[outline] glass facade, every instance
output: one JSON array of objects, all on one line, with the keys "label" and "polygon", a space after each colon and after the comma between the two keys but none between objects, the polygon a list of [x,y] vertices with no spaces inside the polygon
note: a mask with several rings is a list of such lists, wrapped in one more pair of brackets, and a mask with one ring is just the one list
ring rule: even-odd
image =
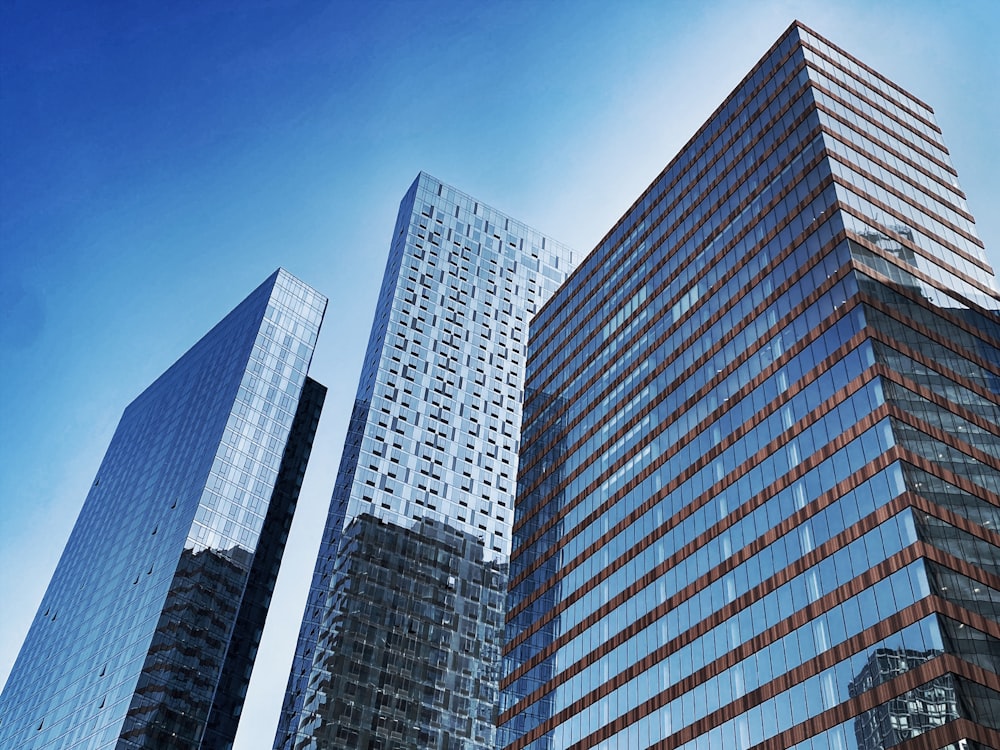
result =
[{"label": "glass facade", "polygon": [[0,746],[7,748],[230,748],[274,581],[326,390],[306,377],[327,299],[279,269],[127,407],[124,413],[0,699]]},{"label": "glass facade", "polygon": [[401,202],[356,399],[274,744],[275,748],[425,748],[452,750],[494,747],[500,640],[518,453],[528,320],[573,268],[574,255],[568,248],[421,172]]},{"label": "glass facade", "polygon": [[505,643],[498,746],[509,750],[616,748],[859,750],[894,747],[920,736],[920,747],[999,747],[1000,734],[1000,294],[929,107],[797,22],[779,40],[537,315],[531,329]]}]

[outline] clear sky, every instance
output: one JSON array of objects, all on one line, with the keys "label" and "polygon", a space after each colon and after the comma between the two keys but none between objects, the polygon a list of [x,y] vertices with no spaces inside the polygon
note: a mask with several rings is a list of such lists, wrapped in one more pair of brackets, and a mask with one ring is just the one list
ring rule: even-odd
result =
[{"label": "clear sky", "polygon": [[307,2],[256,0],[107,3],[3,0],[0,4],[0,474],[0,682],[4,682],[123,409],[136,395],[280,264],[331,298],[312,372],[330,391],[238,735],[237,750],[270,746],[400,197],[421,169],[585,252],[597,242],[795,17],[933,105],[994,265],[999,244],[1000,1],[888,0],[644,2],[571,0],[451,2]]}]

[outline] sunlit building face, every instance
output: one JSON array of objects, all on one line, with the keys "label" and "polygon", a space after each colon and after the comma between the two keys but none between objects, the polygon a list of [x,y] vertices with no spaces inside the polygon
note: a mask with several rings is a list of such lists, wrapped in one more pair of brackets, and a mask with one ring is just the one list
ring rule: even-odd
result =
[{"label": "sunlit building face", "polygon": [[328,300],[280,268],[126,408],[0,699],[0,748],[223,748],[231,746],[326,389],[306,376]]},{"label": "sunlit building face", "polygon": [[888,748],[920,736],[928,747],[1000,747],[1000,408],[1000,296],[930,107],[801,25],[793,24],[534,319],[529,349],[498,746],[508,749],[793,748],[804,750]]},{"label": "sunlit building face", "polygon": [[577,258],[570,249],[468,195],[421,172],[401,202],[360,381],[274,744],[275,748],[419,747],[429,750],[492,750],[517,462],[528,325],[534,313],[572,269]]}]

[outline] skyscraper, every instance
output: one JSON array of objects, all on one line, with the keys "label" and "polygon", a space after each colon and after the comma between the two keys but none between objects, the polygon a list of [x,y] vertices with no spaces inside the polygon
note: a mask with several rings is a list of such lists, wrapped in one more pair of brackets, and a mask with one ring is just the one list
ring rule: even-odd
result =
[{"label": "skyscraper", "polygon": [[930,107],[797,22],[785,33],[538,314],[531,327],[498,747],[512,750],[551,748],[879,748],[1000,747],[1000,295]]},{"label": "skyscraper", "polygon": [[492,748],[504,601],[519,436],[526,337],[529,318],[573,267],[574,255],[568,248],[421,172],[401,202],[356,399],[275,740],[275,748],[352,747]]},{"label": "skyscraper", "polygon": [[279,269],[128,406],[124,413],[0,699],[0,746],[7,748],[223,748],[231,746],[271,592],[326,390],[306,376],[327,300],[285,271]]}]

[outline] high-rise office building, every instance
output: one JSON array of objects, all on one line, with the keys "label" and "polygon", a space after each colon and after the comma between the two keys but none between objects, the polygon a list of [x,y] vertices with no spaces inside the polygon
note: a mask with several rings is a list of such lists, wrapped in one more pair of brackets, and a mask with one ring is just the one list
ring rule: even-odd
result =
[{"label": "high-rise office building", "polygon": [[528,320],[573,267],[574,253],[553,240],[425,174],[419,175],[401,202],[356,399],[275,740],[275,748],[493,748],[500,647],[518,449]]},{"label": "high-rise office building", "polygon": [[536,316],[531,327],[498,747],[510,750],[609,748],[964,748],[1000,746],[1000,296],[930,107],[798,23],[792,25]]},{"label": "high-rise office building", "polygon": [[270,597],[326,390],[307,375],[327,299],[284,271],[279,269],[126,408],[0,699],[0,748],[205,748],[214,750],[231,746]]}]

